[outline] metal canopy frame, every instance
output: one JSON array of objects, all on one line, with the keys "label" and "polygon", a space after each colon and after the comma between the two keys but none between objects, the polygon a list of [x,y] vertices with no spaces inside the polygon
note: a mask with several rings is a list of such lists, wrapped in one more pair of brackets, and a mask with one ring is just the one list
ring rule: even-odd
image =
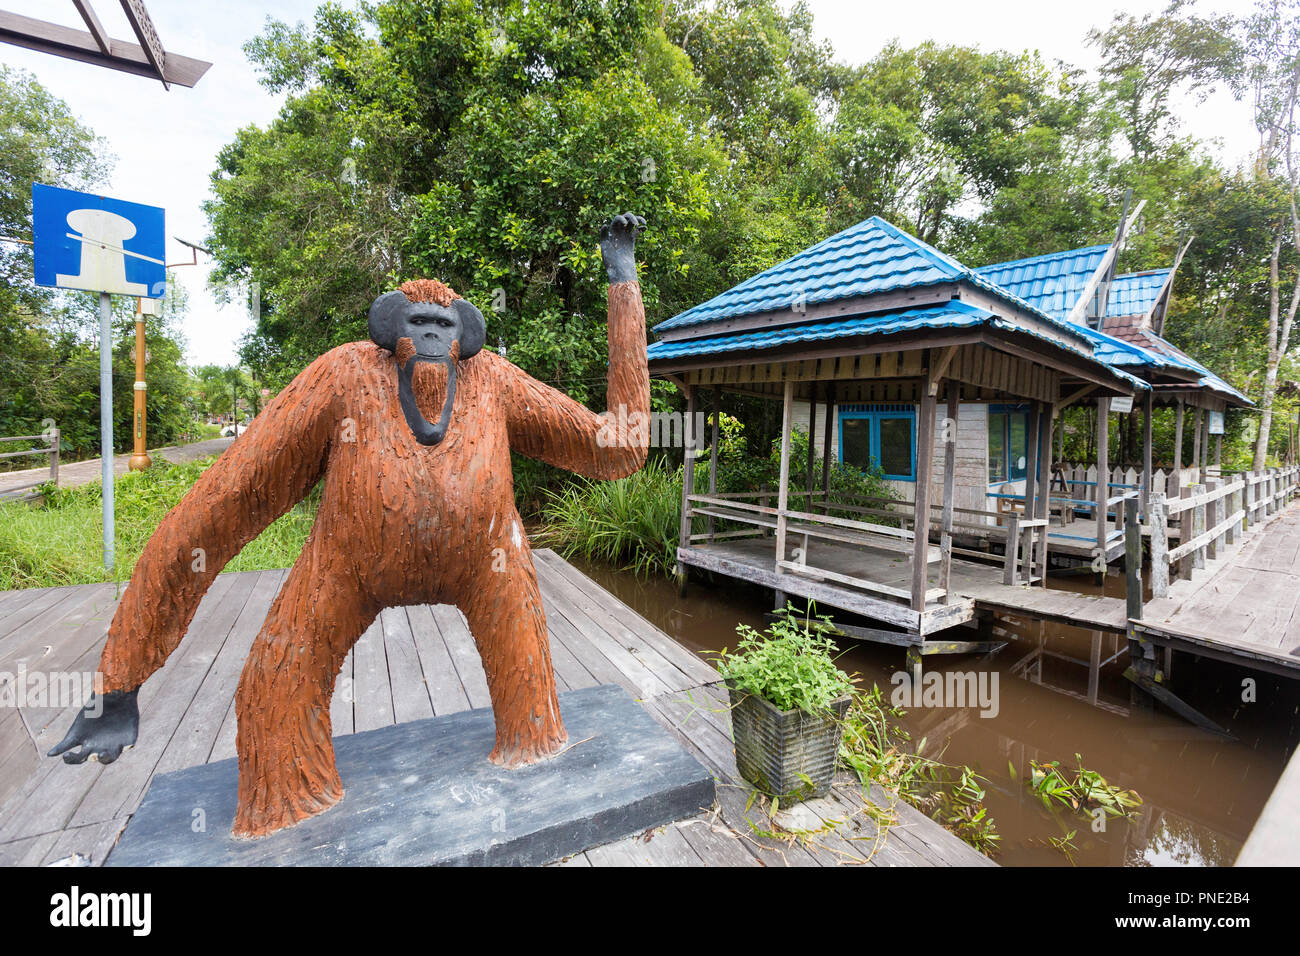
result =
[{"label": "metal canopy frame", "polygon": [[88,0],[72,0],[87,27],[85,31],[0,10],[0,41],[22,47],[124,72],[160,80],[166,90],[173,84],[192,88],[213,64],[166,51],[142,0],[119,0],[138,43],[110,38]]}]

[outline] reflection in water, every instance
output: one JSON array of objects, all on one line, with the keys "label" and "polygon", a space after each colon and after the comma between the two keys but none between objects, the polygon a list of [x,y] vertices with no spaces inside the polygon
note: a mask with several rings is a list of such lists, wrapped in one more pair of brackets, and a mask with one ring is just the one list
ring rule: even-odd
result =
[{"label": "reflection in water", "polygon": [[[1235,742],[1216,738],[1167,713],[1130,708],[1129,684],[1121,676],[1128,663],[1126,642],[1117,635],[1003,615],[995,622],[995,634],[1008,644],[993,656],[926,657],[926,670],[997,673],[1000,698],[996,716],[981,718],[977,708],[912,709],[903,722],[915,741],[925,740],[925,754],[972,767],[988,779],[986,804],[1003,838],[998,860],[1005,865],[1062,865],[1068,861],[1050,842],[1074,831],[1072,857],[1077,865],[1231,865],[1300,737],[1297,683],[1227,665],[1178,655],[1172,671],[1178,692],[1237,736]],[[735,626],[742,622],[761,628],[770,597],[766,591],[726,579],[714,585],[693,581],[686,599],[680,598],[672,582],[575,562],[592,578],[675,639],[705,656],[736,643]],[[1075,754],[1112,784],[1138,791],[1145,803],[1128,821],[1106,820],[1103,832],[1094,832],[1092,818],[1046,808],[1022,783],[1030,775],[1030,762],[1060,761],[1064,769],[1076,768]],[[901,648],[852,641],[841,658],[842,668],[890,692],[892,676],[905,666]],[[1053,587],[1101,594],[1089,576],[1052,578]],[[1243,703],[1243,680],[1256,680],[1255,702]],[[1123,581],[1110,576],[1103,590],[1122,597]]]}]

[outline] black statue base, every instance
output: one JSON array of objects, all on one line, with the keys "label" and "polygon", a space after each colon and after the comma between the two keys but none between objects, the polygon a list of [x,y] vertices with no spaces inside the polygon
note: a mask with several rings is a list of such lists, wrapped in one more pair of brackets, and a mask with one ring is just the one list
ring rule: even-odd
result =
[{"label": "black statue base", "polygon": [[714,802],[712,775],[618,686],[608,685],[560,694],[560,704],[571,746],[554,758],[515,771],[488,763],[495,736],[491,709],[474,710],[335,738],[336,759],[346,796],[337,806],[296,826],[257,840],[234,838],[230,832],[236,804],[236,762],[228,760],[157,776],[105,865],[532,865],[545,863],[694,814]]}]

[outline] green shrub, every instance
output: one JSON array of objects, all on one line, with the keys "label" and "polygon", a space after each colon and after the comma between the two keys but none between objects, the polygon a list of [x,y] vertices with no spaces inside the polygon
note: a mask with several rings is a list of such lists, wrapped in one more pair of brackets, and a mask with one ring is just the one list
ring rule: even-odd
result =
[{"label": "green shrub", "polygon": [[546,491],[541,513],[546,525],[538,536],[538,544],[555,548],[567,557],[576,554],[640,572],[670,573],[674,565],[681,514],[681,472],[662,459],[653,459],[641,470],[625,478],[609,481],[578,480],[557,491]]}]

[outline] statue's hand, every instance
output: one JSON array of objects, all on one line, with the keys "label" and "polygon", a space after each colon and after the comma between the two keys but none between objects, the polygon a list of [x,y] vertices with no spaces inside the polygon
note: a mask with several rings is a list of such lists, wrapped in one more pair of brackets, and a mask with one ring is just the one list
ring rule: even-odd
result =
[{"label": "statue's hand", "polygon": [[636,238],[645,228],[646,224],[644,219],[632,213],[626,213],[614,217],[601,231],[601,251],[610,284],[636,280],[635,245]]},{"label": "statue's hand", "polygon": [[[113,762],[126,749],[135,744],[139,727],[138,692],[137,688],[129,691],[114,691],[91,699],[78,714],[64,739],[49,751],[47,756],[63,755],[65,763],[79,764],[91,759],[105,764]],[[79,746],[80,751],[72,751]]]}]

